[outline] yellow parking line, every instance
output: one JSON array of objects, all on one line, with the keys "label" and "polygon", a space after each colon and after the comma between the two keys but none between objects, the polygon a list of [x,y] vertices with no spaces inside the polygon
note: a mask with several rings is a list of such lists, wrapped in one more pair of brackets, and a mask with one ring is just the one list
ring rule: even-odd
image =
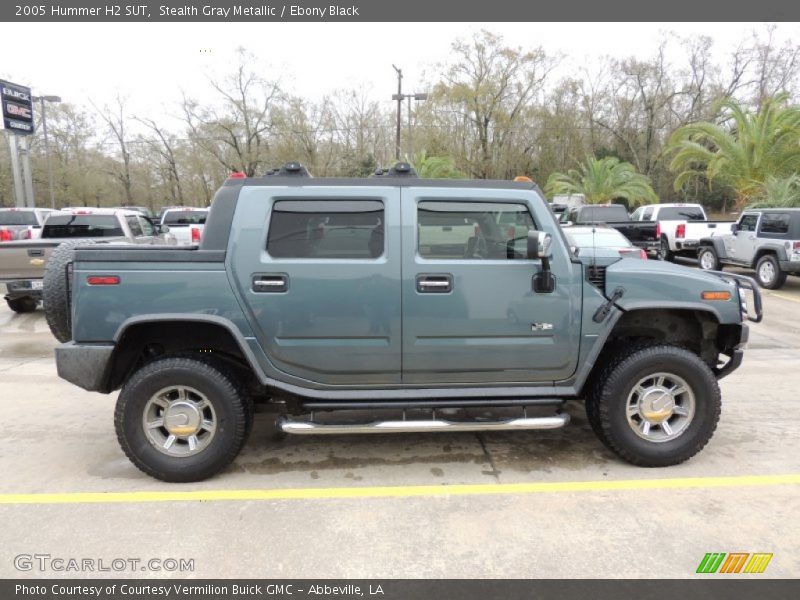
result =
[{"label": "yellow parking line", "polygon": [[499,495],[609,491],[767,486],[800,484],[800,474],[784,474],[658,479],[496,484],[440,485],[368,487],[261,489],[177,491],[101,492],[9,494],[0,494],[0,504],[87,504],[204,501],[254,501],[279,500],[378,498]]},{"label": "yellow parking line", "polygon": [[790,296],[785,295],[781,293],[773,292],[767,292],[767,295],[777,297],[781,299],[797,303],[800,303],[800,299]]}]

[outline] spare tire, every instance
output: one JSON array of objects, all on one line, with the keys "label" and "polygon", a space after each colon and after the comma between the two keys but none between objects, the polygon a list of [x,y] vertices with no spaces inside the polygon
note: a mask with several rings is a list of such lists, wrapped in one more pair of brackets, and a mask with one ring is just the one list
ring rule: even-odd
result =
[{"label": "spare tire", "polygon": [[76,247],[94,244],[92,239],[77,239],[62,243],[51,253],[45,268],[42,297],[44,310],[47,323],[55,338],[61,342],[67,342],[72,339],[69,290],[72,284],[72,272],[71,265]]}]

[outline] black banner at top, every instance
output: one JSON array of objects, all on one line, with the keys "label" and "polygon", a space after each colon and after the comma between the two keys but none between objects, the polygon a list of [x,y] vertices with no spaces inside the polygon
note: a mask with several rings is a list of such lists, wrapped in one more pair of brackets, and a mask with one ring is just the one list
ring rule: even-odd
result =
[{"label": "black banner at top", "polygon": [[[284,2],[225,0],[168,0],[115,3],[111,0],[5,0],[0,5],[0,21],[17,22],[267,22],[453,22],[631,21],[732,22],[740,21],[763,22],[800,21],[800,3],[783,0],[729,0],[722,2],[715,0],[603,0],[414,0],[291,0]],[[603,32],[601,27],[597,32],[598,41],[602,39]]]}]

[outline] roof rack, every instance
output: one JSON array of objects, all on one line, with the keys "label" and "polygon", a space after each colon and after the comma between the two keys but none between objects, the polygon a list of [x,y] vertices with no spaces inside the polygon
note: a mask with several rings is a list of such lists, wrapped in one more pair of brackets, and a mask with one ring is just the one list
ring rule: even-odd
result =
[{"label": "roof rack", "polygon": [[301,163],[292,161],[286,163],[280,167],[270,169],[264,173],[264,177],[275,176],[279,176],[283,177],[287,176],[296,177],[312,177],[312,176],[306,167]]},{"label": "roof rack", "polygon": [[418,176],[416,171],[409,163],[400,161],[388,169],[378,168],[372,176],[373,177],[408,177],[417,178]]}]

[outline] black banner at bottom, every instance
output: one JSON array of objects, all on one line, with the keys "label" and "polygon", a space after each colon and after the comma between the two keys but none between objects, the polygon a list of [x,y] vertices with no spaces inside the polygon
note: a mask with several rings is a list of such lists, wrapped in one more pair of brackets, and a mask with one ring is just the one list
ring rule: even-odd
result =
[{"label": "black banner at bottom", "polygon": [[761,600],[800,598],[800,580],[763,579],[736,577],[711,579],[677,580],[451,580],[315,580],[309,579],[289,580],[227,579],[205,580],[101,579],[91,580],[69,579],[0,580],[0,598],[20,600],[213,600],[295,600],[299,598],[399,600],[439,600],[451,598],[461,600],[551,600],[615,600],[633,598],[650,600],[701,599],[749,600],[755,597]]}]

